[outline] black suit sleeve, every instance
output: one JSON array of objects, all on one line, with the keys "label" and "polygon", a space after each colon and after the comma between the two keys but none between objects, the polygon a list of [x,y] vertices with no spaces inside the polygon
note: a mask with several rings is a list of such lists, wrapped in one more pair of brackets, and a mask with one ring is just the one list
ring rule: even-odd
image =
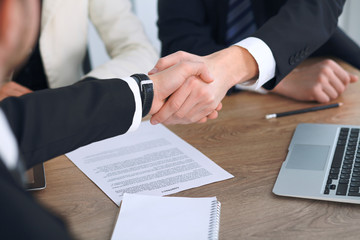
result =
[{"label": "black suit sleeve", "polygon": [[135,104],[134,95],[126,82],[118,79],[110,80],[91,80],[83,81],[68,87],[38,91],[19,98],[12,97],[3,100],[0,104],[8,120],[19,145],[20,152],[28,167],[32,167],[38,163],[43,162],[59,155],[64,154],[86,144],[121,134],[125,133],[132,124],[135,111]]},{"label": "black suit sleeve", "polygon": [[[132,124],[135,111],[135,102],[134,95],[127,83],[118,79],[112,80],[92,80],[84,81],[68,87],[35,92],[19,98],[11,97],[0,102],[0,106],[8,120],[18,142],[21,153],[28,167],[65,153],[92,142],[125,133]],[[2,239],[32,239],[36,240],[49,239],[72,239],[62,220],[55,216],[38,204],[34,198],[17,183],[3,163],[0,156],[0,191],[2,196],[0,200],[0,234]]]},{"label": "black suit sleeve", "polygon": [[161,55],[165,56],[180,50],[190,52],[199,55],[206,55],[222,49],[226,47],[223,41],[219,40],[222,36],[218,34],[219,28],[223,28],[217,18],[213,17],[215,7],[214,5],[216,1],[186,0],[158,0],[158,13],[159,17],[158,21],[159,33],[159,38],[162,43],[162,48]]},{"label": "black suit sleeve", "polygon": [[271,89],[299,64],[329,40],[335,31],[337,27],[338,18],[342,11],[345,0],[288,0],[280,9],[278,13],[267,21],[253,36],[262,39],[271,49],[276,62],[275,78],[266,83],[264,87]]},{"label": "black suit sleeve", "polygon": [[338,27],[329,40],[311,55],[315,57],[322,56],[329,56],[338,58],[350,64],[359,69],[360,69],[360,46],[356,43]]}]

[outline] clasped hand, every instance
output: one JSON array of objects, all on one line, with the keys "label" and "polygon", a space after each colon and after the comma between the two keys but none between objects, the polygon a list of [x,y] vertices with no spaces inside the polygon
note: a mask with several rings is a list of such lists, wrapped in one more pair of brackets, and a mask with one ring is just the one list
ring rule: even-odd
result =
[{"label": "clasped hand", "polygon": [[[162,73],[164,78],[168,81],[172,81],[176,80],[178,84],[174,93],[166,93],[167,101],[163,100],[163,105],[151,113],[153,115],[151,119],[152,124],[162,123],[167,124],[184,124],[200,122],[205,122],[209,119],[214,119],[218,117],[218,112],[222,107],[221,101],[225,96],[227,91],[240,80],[238,76],[246,72],[240,70],[239,74],[234,73],[239,70],[235,68],[236,64],[231,64],[231,53],[236,53],[236,48],[231,51],[225,50],[203,57],[198,56],[181,51],[170,55],[160,59],[154,68],[149,73],[150,77],[153,78]],[[196,76],[192,70],[188,67],[195,63],[202,67],[197,69]],[[188,69],[181,69],[180,64],[184,64]],[[169,72],[166,73],[167,70],[173,71],[172,75],[166,76]],[[199,75],[200,71],[204,74]]]}]

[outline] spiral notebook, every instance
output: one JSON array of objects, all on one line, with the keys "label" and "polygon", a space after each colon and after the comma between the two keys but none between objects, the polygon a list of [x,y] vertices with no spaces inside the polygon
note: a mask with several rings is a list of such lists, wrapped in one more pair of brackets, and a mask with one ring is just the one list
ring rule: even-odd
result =
[{"label": "spiral notebook", "polygon": [[112,240],[138,240],[160,240],[164,239],[179,240],[196,240],[218,240],[219,232],[220,210],[221,204],[217,201],[216,197],[206,198],[190,198],[150,196],[134,194],[126,194],[125,192],[122,202],[119,214],[112,235]]}]

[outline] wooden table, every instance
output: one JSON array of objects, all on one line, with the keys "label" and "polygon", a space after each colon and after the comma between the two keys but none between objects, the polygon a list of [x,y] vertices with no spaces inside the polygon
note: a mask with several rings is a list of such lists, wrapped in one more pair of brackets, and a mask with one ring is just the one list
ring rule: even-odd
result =
[{"label": "wooden table", "polygon": [[[271,192],[279,170],[287,154],[287,149],[297,123],[331,123],[360,125],[360,81],[349,87],[337,101],[344,102],[344,107],[268,120],[264,118],[265,114],[313,106],[317,104],[298,102],[274,94],[262,95],[251,93],[243,93],[224,98],[223,108],[218,119],[202,124],[168,127],[174,132],[236,177],[229,180],[211,184],[182,192],[174,195],[186,197],[203,197],[216,196],[222,204],[220,231],[220,239],[360,239],[360,205],[281,197],[275,195]],[[85,239],[110,239],[118,207],[77,168],[64,155],[45,163],[47,188],[34,194],[39,200],[65,219],[76,238]]]}]

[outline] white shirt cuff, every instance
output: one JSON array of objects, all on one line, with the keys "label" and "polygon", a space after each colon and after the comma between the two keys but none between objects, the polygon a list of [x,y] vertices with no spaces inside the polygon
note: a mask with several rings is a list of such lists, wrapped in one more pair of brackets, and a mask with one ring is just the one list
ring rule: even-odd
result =
[{"label": "white shirt cuff", "polygon": [[18,146],[15,137],[11,131],[11,129],[3,111],[0,108],[0,161],[2,159],[6,167],[10,170],[14,170],[16,167],[18,163]]},{"label": "white shirt cuff", "polygon": [[260,88],[256,88],[256,85],[247,85],[241,84],[237,84],[236,83],[235,88],[239,90],[243,90],[247,91],[256,92],[262,94],[267,94],[268,92],[269,91],[261,87]]},{"label": "white shirt cuff", "polygon": [[275,73],[276,63],[273,55],[271,50],[265,42],[258,38],[253,37],[249,37],[239,42],[235,45],[242,47],[248,50],[251,55],[253,56],[257,63],[259,71],[258,79],[254,82],[248,83],[248,85],[255,85],[255,89],[259,88],[274,77]]},{"label": "white shirt cuff", "polygon": [[134,95],[135,105],[135,113],[134,113],[132,125],[130,127],[128,131],[129,132],[135,131],[139,126],[141,122],[142,116],[142,105],[140,93],[138,84],[137,84],[136,80],[131,77],[127,77],[122,79],[123,80],[128,83],[128,84]]}]

